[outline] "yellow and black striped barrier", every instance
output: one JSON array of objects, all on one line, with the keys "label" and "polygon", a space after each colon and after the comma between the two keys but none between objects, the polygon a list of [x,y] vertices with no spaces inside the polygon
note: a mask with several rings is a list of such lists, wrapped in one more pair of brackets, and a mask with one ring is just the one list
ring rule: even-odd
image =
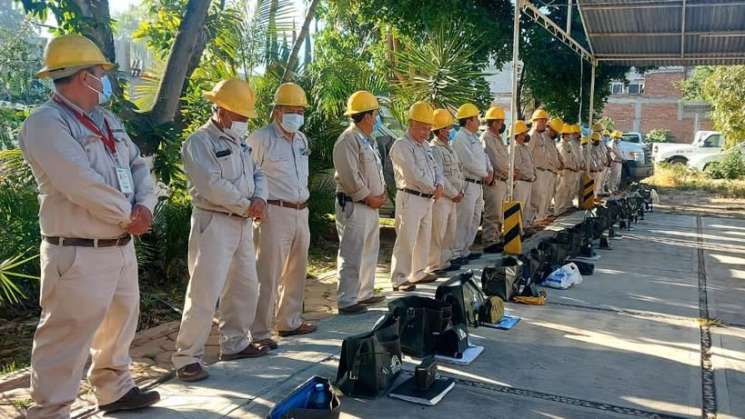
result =
[{"label": "yellow and black striped barrier", "polygon": [[592,209],[594,206],[594,190],[595,186],[594,179],[585,173],[582,177],[582,183],[583,187],[582,192],[581,209]]},{"label": "yellow and black striped barrier", "polygon": [[504,248],[504,253],[512,255],[520,255],[522,252],[521,233],[522,227],[522,210],[520,201],[504,201],[502,207],[504,218],[503,226]]}]

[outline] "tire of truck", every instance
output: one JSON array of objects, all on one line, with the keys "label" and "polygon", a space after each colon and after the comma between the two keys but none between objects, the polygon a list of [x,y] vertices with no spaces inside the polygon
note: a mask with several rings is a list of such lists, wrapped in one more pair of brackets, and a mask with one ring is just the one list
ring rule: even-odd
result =
[{"label": "tire of truck", "polygon": [[688,161],[686,158],[680,156],[676,156],[669,159],[668,158],[668,163],[673,164],[678,164],[687,165]]}]

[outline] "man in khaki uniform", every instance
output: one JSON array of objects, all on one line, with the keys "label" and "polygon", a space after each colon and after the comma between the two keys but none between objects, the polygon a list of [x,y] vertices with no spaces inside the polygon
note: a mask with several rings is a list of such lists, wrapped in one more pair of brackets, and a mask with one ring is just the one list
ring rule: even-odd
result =
[{"label": "man in khaki uniform", "polygon": [[80,35],[65,35],[51,40],[44,53],[44,68],[37,73],[37,77],[54,79],[54,96],[33,112],[25,122],[19,136],[19,144],[38,184],[40,207],[41,316],[34,338],[31,360],[31,396],[34,403],[28,411],[28,418],[69,418],[71,405],[77,397],[81,378],[89,353],[92,361],[87,374],[99,407],[104,412],[144,408],[160,400],[157,391],[143,392],[136,386],[129,372],[130,361],[129,348],[135,334],[139,312],[138,268],[132,236],[139,236],[150,229],[156,197],[149,169],[121,122],[115,115],[99,106],[110,99],[111,87],[106,72],[113,68],[93,42]]},{"label": "man in khaki uniform", "polygon": [[433,122],[433,109],[427,102],[415,102],[408,111],[408,128],[406,134],[394,143],[390,151],[397,189],[395,209],[396,213],[396,239],[393,250],[391,266],[391,280],[394,291],[412,291],[416,289],[416,283],[434,282],[438,277],[426,272],[428,261],[432,228],[432,203],[442,196],[444,190],[440,172],[434,160],[430,146],[427,142]]},{"label": "man in khaki uniform", "polygon": [[581,175],[579,156],[574,146],[574,139],[575,133],[572,125],[568,124],[563,124],[561,133],[563,137],[557,147],[559,153],[561,168],[555,199],[554,215],[559,216],[571,208],[573,199],[577,194],[576,187],[580,181],[578,179]]},{"label": "man in khaki uniform", "polygon": [[493,170],[478,135],[480,123],[479,118],[480,111],[474,104],[466,103],[459,108],[456,114],[456,118],[459,122],[460,128],[453,141],[452,147],[462,164],[464,179],[464,198],[457,206],[458,227],[456,237],[456,256],[462,258],[478,258],[480,254],[471,252],[470,248],[473,244],[477,234],[484,203],[482,185],[491,183],[493,176]]},{"label": "man in khaki uniform", "polygon": [[532,153],[536,170],[536,181],[532,184],[531,199],[527,218],[530,222],[543,220],[548,214],[548,210],[555,192],[556,176],[559,167],[558,154],[555,143],[555,139],[561,129],[562,122],[558,118],[552,119],[552,124],[548,124],[548,115],[542,108],[533,112],[531,120],[533,124],[531,128],[529,147]]},{"label": "man in khaki uniform", "polygon": [[551,210],[551,204],[555,197],[558,184],[558,178],[561,166],[557,144],[560,139],[561,132],[564,124],[560,118],[553,118],[548,122],[546,131],[548,138],[546,145],[548,160],[548,169],[551,174],[549,180],[546,190],[547,194],[546,198],[542,203],[541,209],[542,219],[552,214]]},{"label": "man in khaki uniform", "polygon": [[485,245],[484,252],[489,253],[499,253],[504,249],[500,240],[503,218],[502,203],[507,198],[509,166],[509,153],[502,139],[502,135],[505,130],[505,112],[500,106],[492,106],[485,114],[487,129],[481,136],[481,141],[493,170],[493,178],[491,183],[484,185],[483,190],[485,203],[484,208],[482,236],[482,241]]},{"label": "man in khaki uniform", "polygon": [[623,153],[620,147],[620,140],[622,139],[623,133],[617,130],[612,133],[612,144],[610,148],[611,163],[609,177],[607,183],[608,192],[613,194],[619,191],[621,179],[623,159]]},{"label": "man in khaki uniform", "polygon": [[603,182],[603,176],[604,170],[608,167],[609,161],[607,149],[602,144],[600,133],[596,132],[592,134],[592,144],[590,150],[590,165],[591,177],[595,180],[594,189],[594,193],[597,198],[602,190]]},{"label": "man in khaki uniform", "polygon": [[232,79],[219,82],[213,90],[204,93],[205,98],[214,104],[214,111],[210,120],[190,136],[183,144],[182,155],[193,206],[189,244],[188,266],[190,275],[181,324],[172,359],[179,379],[190,382],[205,379],[208,375],[201,362],[205,344],[210,333],[216,305],[219,301],[220,333],[220,360],[260,357],[268,353],[268,348],[252,342],[250,329],[255,317],[258,295],[258,284],[251,218],[261,220],[266,206],[266,183],[263,173],[255,166],[250,149],[243,141],[248,118],[256,116],[254,105],[255,94],[246,81]]},{"label": "man in khaki uniform", "polygon": [[372,135],[379,107],[376,97],[367,91],[359,91],[351,95],[347,103],[346,115],[352,119],[352,124],[338,137],[333,150],[337,199],[335,207],[337,231],[339,235],[339,246],[337,264],[339,281],[337,297],[339,312],[343,314],[363,313],[367,310],[366,306],[384,301],[384,296],[374,296],[374,285],[379,249],[379,209],[385,202],[385,184],[381,159],[376,142]]},{"label": "man in khaki uniform", "polygon": [[[518,120],[513,125],[512,133],[513,139],[516,143],[514,153],[514,179],[513,196],[514,200],[520,202],[523,209],[530,201],[532,186],[536,179],[536,172],[532,153],[528,147],[528,144],[531,140],[528,128],[524,121]],[[530,226],[531,222],[526,218],[523,223],[524,228]]]},{"label": "man in khaki uniform", "polygon": [[452,261],[454,257],[454,250],[457,228],[456,204],[464,198],[462,167],[457,155],[449,145],[449,138],[454,119],[450,112],[446,109],[435,109],[433,116],[434,122],[432,128],[434,136],[430,143],[433,157],[439,169],[442,173],[443,185],[443,197],[433,202],[432,219],[432,235],[427,272],[438,274],[458,269],[460,265]]},{"label": "man in khaki uniform", "polygon": [[590,161],[588,150],[589,138],[581,135],[581,128],[576,130],[578,133],[575,139],[574,145],[577,153],[580,169],[580,174],[576,186],[576,191],[575,195],[577,198],[577,208],[581,206],[583,200],[584,186],[583,182],[585,175],[590,176]]},{"label": "man in khaki uniform", "polygon": [[271,339],[276,309],[276,327],[281,337],[311,333],[316,330],[316,326],[303,321],[302,315],[304,288],[306,277],[307,255],[310,242],[307,201],[309,197],[308,185],[310,145],[308,139],[299,129],[304,124],[304,111],[308,105],[305,93],[301,87],[293,83],[284,83],[275,92],[271,123],[251,134],[247,141],[253,150],[255,160],[267,177],[268,197],[265,217],[255,228],[255,242],[257,246],[257,269],[260,287],[256,318],[251,330],[255,338],[273,349],[277,347],[277,343]]}]

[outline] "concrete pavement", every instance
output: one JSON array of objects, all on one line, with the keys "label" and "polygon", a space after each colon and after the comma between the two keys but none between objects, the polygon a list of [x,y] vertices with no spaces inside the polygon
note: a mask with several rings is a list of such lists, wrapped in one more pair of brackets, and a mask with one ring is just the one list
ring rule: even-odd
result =
[{"label": "concrete pavement", "polygon": [[[478,418],[545,418],[666,417],[702,417],[702,412],[711,417],[745,417],[745,257],[745,220],[653,213],[618,240],[611,241],[612,251],[599,251],[595,274],[578,287],[565,291],[549,290],[547,306],[506,305],[508,311],[523,318],[510,332],[478,327],[472,334],[473,341],[487,349],[470,367],[441,366],[440,371],[457,379],[456,388],[436,407],[424,407],[384,397],[374,400],[342,399],[343,417]],[[368,330],[384,309],[384,305],[366,315],[346,317],[337,316],[321,322],[317,334],[282,340],[280,349],[266,358],[217,363],[209,367],[210,379],[190,386],[173,380],[157,387],[164,398],[156,408],[138,413],[116,414],[109,417],[185,418],[264,417],[274,403],[313,374],[335,377],[341,340],[347,335]],[[471,266],[479,275],[479,268],[496,258],[483,257]],[[437,284],[419,286],[418,294],[433,294]],[[414,363],[409,361],[405,367],[412,371]],[[576,218],[563,221],[572,225]],[[708,314],[710,321],[699,321]]]}]

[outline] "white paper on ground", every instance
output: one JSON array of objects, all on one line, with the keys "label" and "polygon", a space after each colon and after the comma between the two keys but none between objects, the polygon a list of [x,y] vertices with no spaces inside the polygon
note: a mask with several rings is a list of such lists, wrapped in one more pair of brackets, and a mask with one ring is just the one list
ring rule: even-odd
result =
[{"label": "white paper on ground", "polygon": [[457,365],[469,365],[483,352],[484,348],[483,346],[474,345],[470,345],[463,354],[462,358],[457,358],[449,357],[441,355],[436,355],[436,359],[445,363]]}]

